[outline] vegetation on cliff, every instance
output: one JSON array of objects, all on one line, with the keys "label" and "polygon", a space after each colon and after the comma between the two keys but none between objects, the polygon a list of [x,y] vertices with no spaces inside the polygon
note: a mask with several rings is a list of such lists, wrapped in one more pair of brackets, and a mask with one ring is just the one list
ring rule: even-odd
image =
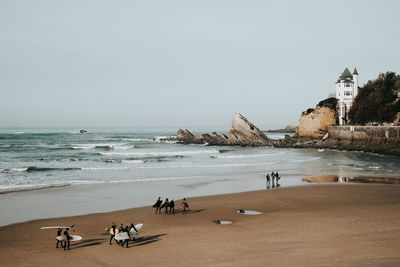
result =
[{"label": "vegetation on cliff", "polygon": [[400,112],[400,101],[398,100],[398,96],[400,88],[400,76],[393,72],[387,72],[385,73],[381,73],[376,80],[369,81],[360,89],[358,94],[354,101],[349,113],[349,117],[353,125],[354,124],[358,124],[362,125],[371,122],[393,122],[397,112]]}]

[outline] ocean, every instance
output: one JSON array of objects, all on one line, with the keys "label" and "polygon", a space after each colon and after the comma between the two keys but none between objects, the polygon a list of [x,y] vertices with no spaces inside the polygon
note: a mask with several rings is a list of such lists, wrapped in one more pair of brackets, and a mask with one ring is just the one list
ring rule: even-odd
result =
[{"label": "ocean", "polygon": [[[162,129],[135,130],[119,129],[97,129],[82,134],[76,129],[0,129],[0,192],[6,192],[72,185],[88,184],[159,181],[164,180],[187,180],[196,183],[209,176],[222,179],[230,175],[256,176],[264,177],[267,172],[277,171],[283,176],[342,175],[356,175],[400,177],[400,159],[396,157],[378,155],[360,152],[349,152],[311,149],[294,149],[263,147],[256,148],[248,147],[221,147],[198,145],[183,145],[163,140],[177,134],[174,130]],[[267,135],[274,139],[284,138],[282,133],[272,133]]]},{"label": "ocean", "polygon": [[[0,129],[0,219],[0,225],[42,218],[60,217],[116,210],[142,206],[151,206],[158,196],[178,199],[189,197],[268,189],[280,187],[308,185],[301,178],[311,176],[332,175],[345,176],[400,177],[400,157],[379,155],[370,153],[327,150],[261,147],[238,147],[228,146],[222,147],[199,145],[185,145],[163,140],[176,135],[176,129],[91,129],[86,133],[81,134],[78,129]],[[265,174],[278,171],[281,176],[279,185],[267,186]],[[280,133],[266,133],[270,138],[279,139],[285,136]],[[195,129],[193,133],[207,132],[212,133],[214,129]]]}]

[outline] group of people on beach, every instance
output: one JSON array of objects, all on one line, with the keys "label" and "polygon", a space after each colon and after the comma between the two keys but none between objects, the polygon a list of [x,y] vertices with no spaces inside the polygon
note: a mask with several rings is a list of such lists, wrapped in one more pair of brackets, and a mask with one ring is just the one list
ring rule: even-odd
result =
[{"label": "group of people on beach", "polygon": [[276,171],[277,172],[273,172],[272,171],[271,176],[268,172],[266,176],[267,189],[269,189],[271,187],[271,183],[272,181],[272,186],[273,188],[278,187],[280,186],[278,182],[279,182],[280,178],[281,178],[278,172]]},{"label": "group of people on beach", "polygon": [[[131,223],[130,228],[127,224],[124,228],[123,224],[120,224],[119,228],[115,222],[113,222],[110,229],[109,228],[110,237],[109,244],[112,245],[112,240],[114,239],[116,243],[122,247],[126,244],[126,248],[129,248],[130,232],[133,228],[137,233],[138,231],[133,223]],[[129,238],[122,240],[117,240],[116,241],[115,236],[120,233],[123,233],[126,232]]]},{"label": "group of people on beach", "polygon": [[[165,209],[165,214],[175,214],[175,203],[173,199],[170,202],[168,198],[166,198],[164,202],[163,202],[159,196],[156,202],[152,207],[157,209],[156,210],[155,213],[161,213],[162,209]],[[183,208],[183,213],[186,213],[188,210],[189,206],[187,201],[186,198],[184,198],[181,204]]]},{"label": "group of people on beach", "polygon": [[59,248],[59,245],[61,245],[61,248],[64,248],[64,250],[70,250],[70,240],[72,239],[70,235],[69,234],[69,228],[65,228],[64,234],[62,231],[63,228],[59,227],[57,230],[57,237],[62,236],[64,237],[64,240],[61,240],[57,239],[56,248]]}]

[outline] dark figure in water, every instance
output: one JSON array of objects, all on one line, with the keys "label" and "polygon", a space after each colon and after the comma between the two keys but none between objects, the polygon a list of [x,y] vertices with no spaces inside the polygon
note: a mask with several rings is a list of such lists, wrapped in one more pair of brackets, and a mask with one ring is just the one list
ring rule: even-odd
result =
[{"label": "dark figure in water", "polygon": [[266,176],[266,182],[269,183],[270,183],[270,176],[268,173]]},{"label": "dark figure in water", "polygon": [[[62,232],[62,228],[58,228],[57,233],[57,237],[60,236],[61,236]],[[60,242],[62,247],[62,241],[61,241],[57,239],[56,248],[59,248],[59,244]]]},{"label": "dark figure in water", "polygon": [[160,209],[165,208],[165,214],[167,214],[168,210],[169,202],[167,197],[166,199],[162,205]]},{"label": "dark figure in water", "polygon": [[130,248],[129,247],[130,233],[129,232],[128,226],[126,226],[122,231],[122,232],[126,232],[128,234],[129,238],[129,239],[125,239],[121,244],[121,245],[123,248],[126,242],[126,248]]},{"label": "dark figure in water", "polygon": [[156,213],[158,212],[161,213],[161,206],[162,202],[161,197],[158,197],[157,201],[156,202],[153,206],[153,208],[156,208],[155,214]]},{"label": "dark figure in water", "polygon": [[70,250],[70,243],[71,235],[70,237],[68,230],[69,232],[69,228],[66,228],[66,229],[63,234],[64,234],[65,239],[64,243],[65,242],[63,247],[65,251],[66,249]]},{"label": "dark figure in water", "polygon": [[[110,234],[111,236],[109,242],[110,246],[112,244],[112,240],[115,236],[116,226],[115,222],[113,222],[111,227],[110,230]],[[118,243],[117,240],[116,242]]]},{"label": "dark figure in water", "polygon": [[170,215],[172,211],[173,215],[175,213],[174,206],[175,208],[174,200],[171,200],[170,204],[169,202],[169,213]]}]

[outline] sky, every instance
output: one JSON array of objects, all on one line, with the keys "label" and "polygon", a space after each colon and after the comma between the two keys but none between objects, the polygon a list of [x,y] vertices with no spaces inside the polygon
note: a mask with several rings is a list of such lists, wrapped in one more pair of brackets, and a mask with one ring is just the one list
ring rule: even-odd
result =
[{"label": "sky", "polygon": [[251,1],[219,0],[183,1],[73,0],[69,1],[53,0],[0,0],[0,127],[168,127],[183,127],[207,126],[229,129],[233,114],[238,111],[259,127],[266,128],[297,124],[302,111],[314,106],[335,90],[335,81],[347,66],[352,71],[357,68],[361,85],[387,71],[400,72],[400,1]]}]

